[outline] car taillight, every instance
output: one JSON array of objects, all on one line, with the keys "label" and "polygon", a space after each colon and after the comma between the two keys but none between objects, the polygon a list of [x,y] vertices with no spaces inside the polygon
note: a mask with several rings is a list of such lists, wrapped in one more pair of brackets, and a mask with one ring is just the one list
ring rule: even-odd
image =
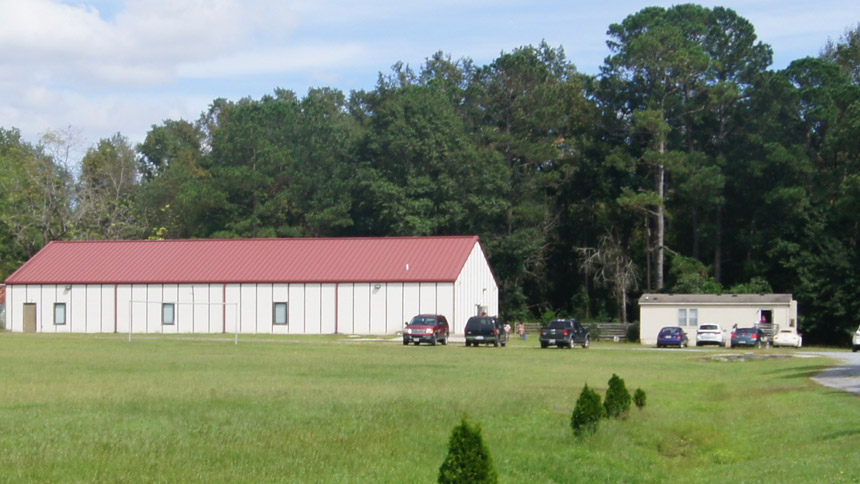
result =
[{"label": "car taillight", "polygon": [[569,330],[565,329],[563,332],[564,336],[568,336],[569,334]]},{"label": "car taillight", "polygon": [[731,336],[732,338],[736,338],[736,336],[737,336],[735,332],[732,332]]},{"label": "car taillight", "polygon": [[498,335],[498,331],[499,333],[498,329],[494,329],[493,332],[494,335]]},{"label": "car taillight", "polygon": [[752,334],[751,338],[753,339],[757,339],[758,337],[758,335],[756,334]]}]

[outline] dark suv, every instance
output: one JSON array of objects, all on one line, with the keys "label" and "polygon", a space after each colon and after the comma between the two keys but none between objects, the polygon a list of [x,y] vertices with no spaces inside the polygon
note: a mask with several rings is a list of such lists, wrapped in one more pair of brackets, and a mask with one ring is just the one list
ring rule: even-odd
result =
[{"label": "dark suv", "polygon": [[481,344],[497,346],[501,345],[502,347],[506,346],[507,340],[507,335],[504,330],[501,322],[496,317],[482,316],[475,316],[468,319],[464,330],[465,336],[465,343],[467,347],[471,345],[477,346]]},{"label": "dark suv", "polygon": [[589,332],[581,323],[574,319],[557,319],[551,321],[548,326],[540,330],[540,342],[541,348],[546,348],[551,345],[573,349],[571,348],[578,344],[587,349],[590,345],[590,336]]},{"label": "dark suv", "polygon": [[449,326],[446,318],[442,315],[431,315],[423,314],[413,317],[406,325],[403,332],[403,344],[407,345],[411,342],[415,345],[425,342],[435,346],[439,342],[444,345],[447,345],[449,334]]}]

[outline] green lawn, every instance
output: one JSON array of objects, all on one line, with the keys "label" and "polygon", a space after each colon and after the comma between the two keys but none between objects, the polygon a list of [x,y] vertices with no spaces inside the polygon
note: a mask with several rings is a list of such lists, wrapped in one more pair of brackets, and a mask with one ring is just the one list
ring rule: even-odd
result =
[{"label": "green lawn", "polygon": [[[2,333],[0,337],[0,473],[3,482],[206,482],[433,483],[446,453],[449,433],[464,414],[479,425],[503,483],[858,482],[856,454],[860,444],[860,399],[817,386],[808,379],[830,362],[816,357],[717,363],[706,358],[726,350],[700,352],[643,350],[637,345],[597,344],[588,350],[539,350],[536,341],[516,341],[507,348],[465,348],[462,343],[433,347],[402,346],[398,341],[364,341],[343,337],[241,337],[237,346],[231,338],[136,338],[129,344],[124,336],[51,336]],[[624,378],[630,392],[641,386],[647,393],[649,406],[621,421],[604,421],[596,435],[578,441],[568,426],[572,408],[585,381],[602,395],[613,372]],[[761,353],[790,354],[792,350],[772,350]]]}]

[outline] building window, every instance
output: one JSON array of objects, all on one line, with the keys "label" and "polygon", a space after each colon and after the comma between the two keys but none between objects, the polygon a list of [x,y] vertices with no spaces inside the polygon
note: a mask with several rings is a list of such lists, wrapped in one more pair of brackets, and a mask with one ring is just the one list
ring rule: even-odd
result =
[{"label": "building window", "polygon": [[678,312],[678,325],[681,326],[686,326],[687,324],[687,310],[685,309],[679,309]]},{"label": "building window", "polygon": [[689,309],[689,319],[688,321],[690,326],[697,326],[698,324],[698,318],[697,309]]},{"label": "building window", "polygon": [[54,325],[62,325],[66,324],[66,303],[54,303]]},{"label": "building window", "polygon": [[175,307],[173,303],[162,303],[162,324],[171,325],[175,323]]},{"label": "building window", "polygon": [[288,324],[288,302],[275,302],[273,305],[273,323],[277,325],[284,325]]}]

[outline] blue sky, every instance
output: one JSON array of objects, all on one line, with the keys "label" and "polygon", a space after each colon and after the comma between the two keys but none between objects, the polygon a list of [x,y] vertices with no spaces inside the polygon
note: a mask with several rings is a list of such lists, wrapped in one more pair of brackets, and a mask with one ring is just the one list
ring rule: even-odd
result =
[{"label": "blue sky", "polygon": [[[0,127],[18,127],[26,139],[35,140],[50,129],[70,131],[82,150],[119,131],[134,143],[141,141],[151,126],[167,119],[196,119],[215,98],[261,97],[277,88],[291,89],[302,97],[311,87],[332,87],[345,91],[374,88],[379,72],[387,73],[397,60],[418,68],[427,57],[440,50],[456,58],[469,57],[478,65],[488,64],[502,52],[546,40],[551,46],[561,46],[580,71],[595,75],[607,54],[606,27],[649,5],[670,6],[679,2],[621,0],[599,2],[589,1],[435,0],[339,2],[328,0],[0,0]],[[828,38],[836,39],[860,21],[860,3],[856,0],[750,0],[745,1],[699,2],[702,6],[727,6],[753,23],[760,40],[773,46],[775,70],[783,68],[795,59],[817,54]]]}]

